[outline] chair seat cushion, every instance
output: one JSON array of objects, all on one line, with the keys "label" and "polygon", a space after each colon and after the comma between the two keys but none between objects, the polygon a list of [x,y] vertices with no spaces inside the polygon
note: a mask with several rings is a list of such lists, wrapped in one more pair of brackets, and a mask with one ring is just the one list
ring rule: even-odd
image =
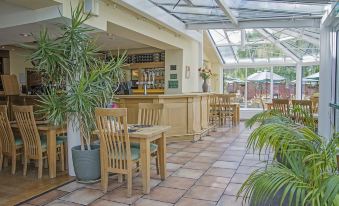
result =
[{"label": "chair seat cushion", "polygon": [[67,141],[67,136],[57,136],[57,140],[56,138],[57,144],[62,144]]},{"label": "chair seat cushion", "polygon": [[[135,148],[131,147],[131,158],[132,160],[136,160],[140,159],[140,150],[139,148]],[[119,158],[120,154],[118,154],[118,157],[112,157],[117,159]],[[124,154],[123,157],[120,158],[124,159],[125,159]]]},{"label": "chair seat cushion", "polygon": [[[153,143],[150,143],[150,150],[152,154],[154,152],[157,151],[158,147],[158,145]],[[140,144],[138,143],[131,143],[131,147],[134,148],[139,148],[140,150]]]},{"label": "chair seat cushion", "polygon": [[[45,135],[41,135],[40,141],[41,141],[42,148],[47,148],[47,136]],[[59,145],[63,144],[67,139],[63,136],[57,136],[56,140],[56,144]]]},{"label": "chair seat cushion", "polygon": [[15,137],[15,145],[18,146],[23,144],[22,138],[20,137]]}]

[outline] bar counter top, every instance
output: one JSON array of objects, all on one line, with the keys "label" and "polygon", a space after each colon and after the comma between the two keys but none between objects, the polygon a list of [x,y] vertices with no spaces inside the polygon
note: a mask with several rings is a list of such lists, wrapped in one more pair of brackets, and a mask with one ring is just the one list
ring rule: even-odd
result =
[{"label": "bar counter top", "polygon": [[119,95],[115,97],[119,100],[119,106],[128,109],[127,117],[128,123],[133,124],[137,123],[138,111],[138,103],[150,103],[155,104],[159,103],[164,105],[164,107],[161,124],[171,126],[171,129],[166,134],[169,141],[181,141],[185,140],[196,141],[203,135],[205,135],[210,128],[208,123],[209,113],[209,108],[208,104],[211,93],[186,93],[182,94],[161,94],[139,95]]}]

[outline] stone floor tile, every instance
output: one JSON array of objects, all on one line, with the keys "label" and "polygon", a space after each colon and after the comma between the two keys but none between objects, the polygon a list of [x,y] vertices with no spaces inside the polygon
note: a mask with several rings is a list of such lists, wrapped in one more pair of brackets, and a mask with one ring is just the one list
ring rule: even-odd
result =
[{"label": "stone floor tile", "polygon": [[183,198],[181,199],[177,202],[176,206],[215,206],[216,204],[216,202],[209,201],[196,199],[187,198]]},{"label": "stone floor tile", "polygon": [[230,180],[230,178],[220,177],[215,176],[203,175],[196,183],[196,185],[198,185],[210,187],[222,188],[225,189]]},{"label": "stone floor tile", "polygon": [[[155,179],[160,180],[161,178],[159,174],[157,174],[156,170],[151,170],[151,179]],[[167,170],[166,177],[166,178],[170,176],[175,172],[173,171]]]},{"label": "stone floor tile", "polygon": [[211,163],[196,162],[190,161],[184,165],[183,168],[195,169],[206,170],[210,167],[211,167]]},{"label": "stone floor tile", "polygon": [[198,186],[193,186],[185,195],[185,197],[196,199],[199,199],[211,201],[218,201],[222,194],[224,190],[225,189],[212,187]]},{"label": "stone floor tile", "polygon": [[149,195],[146,195],[142,198],[155,200],[168,203],[175,203],[183,196],[186,191],[186,190],[177,189],[164,187],[157,187],[151,191]]},{"label": "stone floor tile", "polygon": [[203,170],[199,170],[189,169],[182,168],[178,170],[172,175],[175,176],[182,177],[186,178],[199,179],[200,177],[204,172]]},{"label": "stone floor tile", "polygon": [[245,151],[234,151],[226,150],[223,154],[223,156],[239,156],[243,157],[245,155]]},{"label": "stone floor tile", "polygon": [[205,151],[216,152],[224,152],[225,148],[219,147],[215,147],[212,146],[205,148]]},{"label": "stone floor tile", "polygon": [[219,160],[224,161],[240,162],[242,161],[243,157],[243,156],[228,155],[222,155],[224,156],[220,156],[219,159]]},{"label": "stone floor tile", "polygon": [[194,158],[190,161],[195,162],[200,162],[209,163],[213,163],[218,159],[215,157],[202,156],[198,156]]},{"label": "stone floor tile", "polygon": [[205,148],[209,146],[211,144],[208,142],[199,142],[192,144],[191,147],[194,148]]},{"label": "stone floor tile", "polygon": [[103,199],[112,201],[127,204],[132,204],[136,201],[143,195],[141,190],[138,190],[133,188],[131,197],[127,197],[127,188],[120,187],[112,191],[105,194],[102,198]]},{"label": "stone floor tile", "polygon": [[45,206],[82,206],[79,204],[70,202],[61,200],[56,200],[54,201],[49,203]]},{"label": "stone floor tile", "polygon": [[230,169],[237,169],[239,165],[239,162],[235,162],[223,161],[216,161],[213,165],[213,167],[225,168]]},{"label": "stone floor tile", "polygon": [[149,199],[145,199],[141,198],[136,202],[135,202],[134,206],[173,206],[173,204],[169,203],[162,202]]},{"label": "stone floor tile", "polygon": [[187,144],[183,143],[169,143],[167,146],[167,148],[184,149],[183,148],[187,147]]},{"label": "stone floor tile", "polygon": [[232,182],[228,184],[226,190],[225,189],[224,194],[228,195],[232,195],[233,196],[237,195],[238,192],[242,185],[243,184],[233,183]]},{"label": "stone floor tile", "polygon": [[242,183],[246,181],[249,176],[250,175],[244,174],[237,174],[237,173],[232,177],[231,182],[234,183]]},{"label": "stone floor tile", "polygon": [[129,206],[126,204],[116,202],[114,202],[107,200],[103,199],[99,199],[95,201],[88,206]]},{"label": "stone floor tile", "polygon": [[203,151],[203,149],[196,147],[187,147],[189,148],[185,148],[184,151],[187,152],[195,153],[199,153]]},{"label": "stone floor tile", "polygon": [[180,164],[185,164],[192,159],[191,157],[187,157],[177,156],[173,155],[173,156],[167,158],[167,162],[171,163]]},{"label": "stone floor tile", "polygon": [[188,157],[192,158],[198,155],[196,154],[198,153],[193,153],[187,152],[183,150],[183,151],[178,152],[172,156],[181,157],[187,157],[188,159]]},{"label": "stone floor tile", "polygon": [[[117,177],[110,177],[108,180],[108,187],[107,191],[111,191],[121,186],[122,184],[123,186],[123,183],[119,183]],[[91,184],[86,184],[84,187],[92,189],[101,190],[102,190],[102,188],[101,181],[97,182],[99,183]]]},{"label": "stone floor tile", "polygon": [[86,185],[77,182],[75,181],[72,182],[67,184],[63,186],[58,188],[58,190],[64,191],[67,192],[71,192],[80,188],[84,187]]},{"label": "stone floor tile", "polygon": [[[135,189],[142,190],[143,188],[142,177],[140,176],[133,178],[132,186],[134,190]],[[151,178],[150,181],[150,187],[151,189],[157,186],[161,181],[160,179],[155,179]],[[127,188],[127,182],[123,182],[125,183],[121,186],[124,188]]]},{"label": "stone floor tile", "polygon": [[258,167],[251,167],[240,165],[236,171],[236,173],[241,174],[250,174],[256,170],[260,168]]},{"label": "stone floor tile", "polygon": [[64,196],[64,195],[68,194],[68,192],[57,190],[53,190],[40,196],[28,202],[29,204],[36,205],[44,205],[55,200],[60,197]]},{"label": "stone floor tile", "polygon": [[181,164],[169,163],[166,164],[167,170],[168,171],[175,171],[184,165]]},{"label": "stone floor tile", "polygon": [[236,196],[233,196],[223,195],[217,205],[218,206],[248,206],[248,204],[246,203],[242,203],[242,198],[236,199]]},{"label": "stone floor tile", "polygon": [[172,177],[169,177],[164,181],[160,183],[160,186],[173,188],[180,189],[184,189],[186,190],[190,188],[196,181],[195,179],[171,176]]},{"label": "stone floor tile", "polygon": [[218,158],[221,154],[223,152],[217,152],[203,151],[205,152],[201,152],[198,156],[198,157],[201,156],[214,157]]},{"label": "stone floor tile", "polygon": [[228,169],[215,167],[210,167],[212,168],[209,168],[205,174],[207,175],[223,177],[231,178],[235,173],[236,170],[232,169]]},{"label": "stone floor tile", "polygon": [[240,165],[254,167],[265,167],[267,165],[267,161],[250,160],[245,160],[245,159],[241,161]]},{"label": "stone floor tile", "polygon": [[101,190],[97,190],[88,188],[81,188],[67,195],[60,198],[62,200],[63,200],[67,201],[84,205],[87,205],[99,198],[103,196],[104,194]]},{"label": "stone floor tile", "polygon": [[168,148],[167,146],[167,152],[170,153],[174,154],[180,151],[182,151],[182,148]]}]

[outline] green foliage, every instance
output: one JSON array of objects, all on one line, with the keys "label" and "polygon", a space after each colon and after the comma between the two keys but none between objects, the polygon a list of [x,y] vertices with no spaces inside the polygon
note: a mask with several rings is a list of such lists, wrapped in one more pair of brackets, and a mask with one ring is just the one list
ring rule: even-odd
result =
[{"label": "green foliage", "polygon": [[[247,126],[252,126],[257,122],[261,124],[251,134],[248,140],[247,147],[250,150],[262,152],[272,149],[274,153],[274,161],[265,168],[257,170],[253,172],[242,186],[238,193],[244,195],[244,201],[251,201],[252,205],[272,204],[274,198],[280,202],[280,205],[286,204],[290,205],[335,206],[339,205],[339,176],[337,170],[336,153],[336,149],[339,145],[338,133],[329,140],[319,136],[309,127],[294,123],[292,119],[287,118],[274,111],[267,111],[254,116],[251,120],[247,122]],[[281,192],[280,196],[276,195]]]},{"label": "green foliage", "polygon": [[[79,4],[72,12],[70,24],[66,24],[61,27],[63,33],[61,37],[57,39],[50,38],[46,29],[42,30],[37,40],[37,47],[31,57],[31,61],[35,64],[35,68],[44,76],[44,85],[47,89],[47,94],[39,96],[41,105],[40,112],[47,115],[47,119],[52,123],[58,125],[67,122],[68,118],[79,122],[78,129],[80,129],[81,136],[90,150],[90,140],[91,132],[95,128],[94,107],[105,107],[112,99],[121,79],[125,76],[121,69],[126,57],[125,53],[118,57],[106,62],[105,60],[101,59],[98,53],[98,48],[89,33],[92,30],[83,26],[84,22],[91,17],[83,14],[83,4]],[[82,140],[82,149],[85,148]]]}]

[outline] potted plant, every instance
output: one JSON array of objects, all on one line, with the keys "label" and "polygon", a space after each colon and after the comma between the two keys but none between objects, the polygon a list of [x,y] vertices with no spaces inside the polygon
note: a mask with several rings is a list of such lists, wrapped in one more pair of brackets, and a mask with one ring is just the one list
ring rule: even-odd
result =
[{"label": "potted plant", "polygon": [[207,80],[213,76],[214,76],[214,75],[211,70],[212,69],[200,68],[199,69],[200,77],[202,77],[204,81],[202,87],[203,92],[208,92],[208,85]]},{"label": "potted plant", "polygon": [[[339,205],[339,177],[337,169],[336,156],[336,148],[339,142],[337,133],[329,141],[316,134],[310,127],[294,123],[293,120],[282,116],[274,111],[267,111],[257,115],[247,122],[248,126],[254,125],[257,122],[261,123],[251,134],[248,140],[248,149],[256,150],[260,153],[268,149],[272,149],[275,157],[272,162],[266,168],[257,170],[252,173],[242,186],[238,193],[238,197],[244,194],[244,201],[249,201],[251,205],[258,205],[262,206],[269,205],[323,205],[334,206]],[[277,156],[281,157],[281,161],[277,161]]]},{"label": "potted plant", "polygon": [[[49,122],[56,125],[61,125],[68,121],[68,126],[72,125],[75,134],[79,134],[81,145],[72,148],[72,154],[74,169],[77,179],[84,182],[89,182],[100,178],[100,168],[99,147],[96,145],[91,145],[91,133],[95,128],[94,107],[104,107],[111,102],[114,92],[123,76],[121,68],[125,60],[125,54],[109,60],[102,58],[92,37],[89,33],[93,30],[84,26],[85,21],[90,18],[90,14],[83,14],[83,4],[79,4],[76,8],[71,10],[71,19],[70,23],[66,23],[60,27],[62,34],[56,39],[51,39],[46,29],[42,30],[36,41],[36,46],[32,47],[35,51],[30,58],[34,64],[35,68],[43,77],[43,84],[46,89],[46,94],[40,96],[40,112],[44,114]],[[67,138],[72,138],[69,134]]]}]

